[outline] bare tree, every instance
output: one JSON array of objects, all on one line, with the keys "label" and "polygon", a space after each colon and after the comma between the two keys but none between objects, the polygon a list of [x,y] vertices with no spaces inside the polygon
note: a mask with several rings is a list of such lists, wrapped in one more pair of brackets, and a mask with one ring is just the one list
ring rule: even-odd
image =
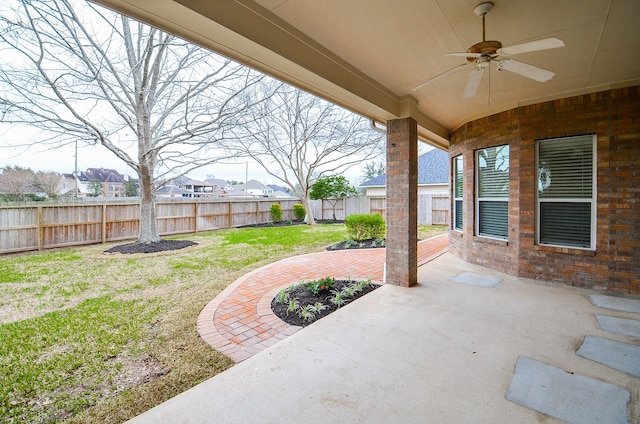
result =
[{"label": "bare tree", "polygon": [[220,155],[212,155],[217,140],[225,139],[227,127],[239,124],[252,98],[238,95],[262,77],[258,74],[166,33],[88,3],[72,3],[68,0],[49,0],[45,1],[13,0],[14,10],[2,12],[5,28],[0,31],[0,116],[3,123],[38,127],[49,137],[26,142],[55,147],[70,143],[83,142],[102,145],[133,169],[138,176],[141,200],[141,222],[138,243],[160,242],[156,226],[155,207],[155,191],[167,181],[220,159]]},{"label": "bare tree", "polygon": [[314,182],[324,175],[339,173],[369,158],[375,157],[383,151],[381,143],[383,139],[379,133],[371,129],[367,120],[308,93],[275,81],[265,79],[262,83],[256,86],[251,95],[255,99],[265,98],[270,100],[261,103],[252,109],[253,117],[245,126],[236,128],[236,132],[239,142],[227,146],[227,150],[236,157],[249,157],[259,163],[266,172],[286,185],[301,199],[307,212],[307,222],[311,225],[315,224],[309,201],[309,193]]},{"label": "bare tree", "polygon": [[14,201],[19,201],[23,200],[34,180],[34,173],[31,169],[18,166],[11,167],[11,166],[4,167],[1,175],[1,179],[3,190],[6,194],[7,199]]},{"label": "bare tree", "polygon": [[56,198],[59,193],[62,181],[62,176],[55,172],[49,172],[39,171],[35,173],[34,182],[35,187],[39,188],[43,192],[50,198]]}]

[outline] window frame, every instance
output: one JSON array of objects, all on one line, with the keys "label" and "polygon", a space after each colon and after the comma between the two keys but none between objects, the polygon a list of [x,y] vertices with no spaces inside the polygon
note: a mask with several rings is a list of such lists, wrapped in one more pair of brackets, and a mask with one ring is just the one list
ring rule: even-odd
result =
[{"label": "window frame", "polygon": [[[535,245],[590,251],[595,251],[596,247],[597,221],[597,134],[586,134],[574,136],[549,138],[547,139],[539,139],[535,141],[535,167],[536,173],[539,168],[539,152],[540,144],[546,141],[577,139],[591,137],[592,159],[592,189],[591,198],[565,197],[543,198],[539,198],[539,182],[536,180],[535,189]],[[540,213],[541,203],[589,203],[591,216],[590,223],[590,243],[589,247],[552,243],[544,243],[540,241],[541,233],[541,211]]]},{"label": "window frame", "polygon": [[[464,160],[463,153],[454,157],[453,158],[453,206],[452,204],[453,213],[452,226],[455,231],[463,232],[464,224]],[[460,171],[462,182],[462,187],[459,194],[457,191],[457,183],[458,171]],[[461,216],[460,225],[458,228],[458,209],[457,202],[460,201]]]},{"label": "window frame", "polygon": [[[475,190],[474,203],[475,208],[474,227],[476,236],[496,240],[508,242],[509,236],[509,218],[510,176],[510,147],[509,143],[504,144],[480,148],[474,151]],[[479,152],[489,149],[496,149],[501,147],[507,147],[509,151],[509,156],[508,160],[509,168],[509,174],[508,183],[509,190],[506,197],[480,197],[480,163]],[[481,216],[481,210],[480,206],[482,202],[499,202],[506,203],[507,207],[507,221],[506,225],[507,235],[503,236],[480,232]]]}]

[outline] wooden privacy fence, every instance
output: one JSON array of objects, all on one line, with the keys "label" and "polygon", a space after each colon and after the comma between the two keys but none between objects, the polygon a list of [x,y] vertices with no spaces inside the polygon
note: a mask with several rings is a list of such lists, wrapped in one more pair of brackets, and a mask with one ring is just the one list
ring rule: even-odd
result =
[{"label": "wooden privacy fence", "polygon": [[[339,199],[336,203],[335,210],[336,220],[344,220],[346,216],[354,214],[366,214],[370,213],[369,202],[369,198],[363,196],[358,197],[353,197],[346,199]],[[333,200],[316,200],[310,202],[312,211],[315,219],[333,219],[333,213],[334,209],[332,204]]]},{"label": "wooden privacy fence", "polygon": [[[450,219],[450,204],[448,195],[432,194],[418,194],[418,225],[449,225]],[[384,216],[386,211],[386,198],[382,197],[372,197],[370,200],[370,213],[377,213]]]},{"label": "wooden privacy fence", "polygon": [[[138,200],[118,201],[104,201],[98,202],[56,203],[0,206],[0,254],[136,239],[139,232],[140,209]],[[297,199],[203,200],[159,200],[156,204],[158,230],[161,236],[192,233],[271,222],[270,208],[273,203],[280,203],[283,213],[283,220],[294,220],[293,205],[301,202]],[[449,225],[449,198],[445,195],[418,195],[418,224],[423,225]],[[384,216],[386,205],[385,198],[370,198],[362,196],[338,201],[335,210],[336,220],[344,220],[346,216],[353,214],[378,213]],[[312,214],[318,219],[332,219],[334,209],[330,201],[311,201]]]},{"label": "wooden privacy fence", "polygon": [[[139,232],[140,208],[138,200],[94,203],[35,204],[0,206],[0,253],[7,253],[136,239]],[[161,236],[191,233],[270,222],[270,208],[273,203],[280,203],[283,213],[283,220],[294,219],[293,205],[301,202],[297,199],[273,199],[253,200],[205,200],[157,201],[156,205],[158,230]]]}]

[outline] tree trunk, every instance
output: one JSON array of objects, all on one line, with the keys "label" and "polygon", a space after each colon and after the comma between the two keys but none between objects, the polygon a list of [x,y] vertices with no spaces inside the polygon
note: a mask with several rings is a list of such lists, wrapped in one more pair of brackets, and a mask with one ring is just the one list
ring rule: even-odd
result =
[{"label": "tree trunk", "polygon": [[313,216],[313,212],[311,208],[310,199],[309,201],[308,197],[304,197],[302,200],[303,204],[304,204],[307,216],[307,224],[310,225],[315,225],[315,221]]},{"label": "tree trunk", "polygon": [[139,237],[137,242],[146,244],[159,242],[161,239],[157,230],[155,199],[155,196],[152,189],[152,179],[151,174],[146,166],[140,166],[140,194],[141,198],[140,205],[140,226]]},{"label": "tree trunk", "polygon": [[330,199],[330,203],[332,204],[332,216],[334,223],[337,219],[336,218],[336,211],[337,201],[339,200],[334,200],[333,203]]}]

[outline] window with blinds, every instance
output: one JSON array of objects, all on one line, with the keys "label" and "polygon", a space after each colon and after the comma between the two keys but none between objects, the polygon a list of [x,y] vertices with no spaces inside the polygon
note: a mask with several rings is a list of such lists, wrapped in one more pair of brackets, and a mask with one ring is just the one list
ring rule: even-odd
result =
[{"label": "window with blinds", "polygon": [[595,135],[540,140],[536,142],[538,177],[537,206],[537,228],[536,235],[538,244],[590,249],[595,248],[595,213],[596,209],[595,190],[596,167],[595,152]]},{"label": "window with blinds", "polygon": [[509,187],[509,145],[504,145],[478,150],[476,152],[476,178],[477,184],[476,227],[477,235],[508,240],[508,209]]},{"label": "window with blinds", "polygon": [[453,159],[454,178],[454,229],[462,231],[463,227],[463,156],[459,155]]}]

